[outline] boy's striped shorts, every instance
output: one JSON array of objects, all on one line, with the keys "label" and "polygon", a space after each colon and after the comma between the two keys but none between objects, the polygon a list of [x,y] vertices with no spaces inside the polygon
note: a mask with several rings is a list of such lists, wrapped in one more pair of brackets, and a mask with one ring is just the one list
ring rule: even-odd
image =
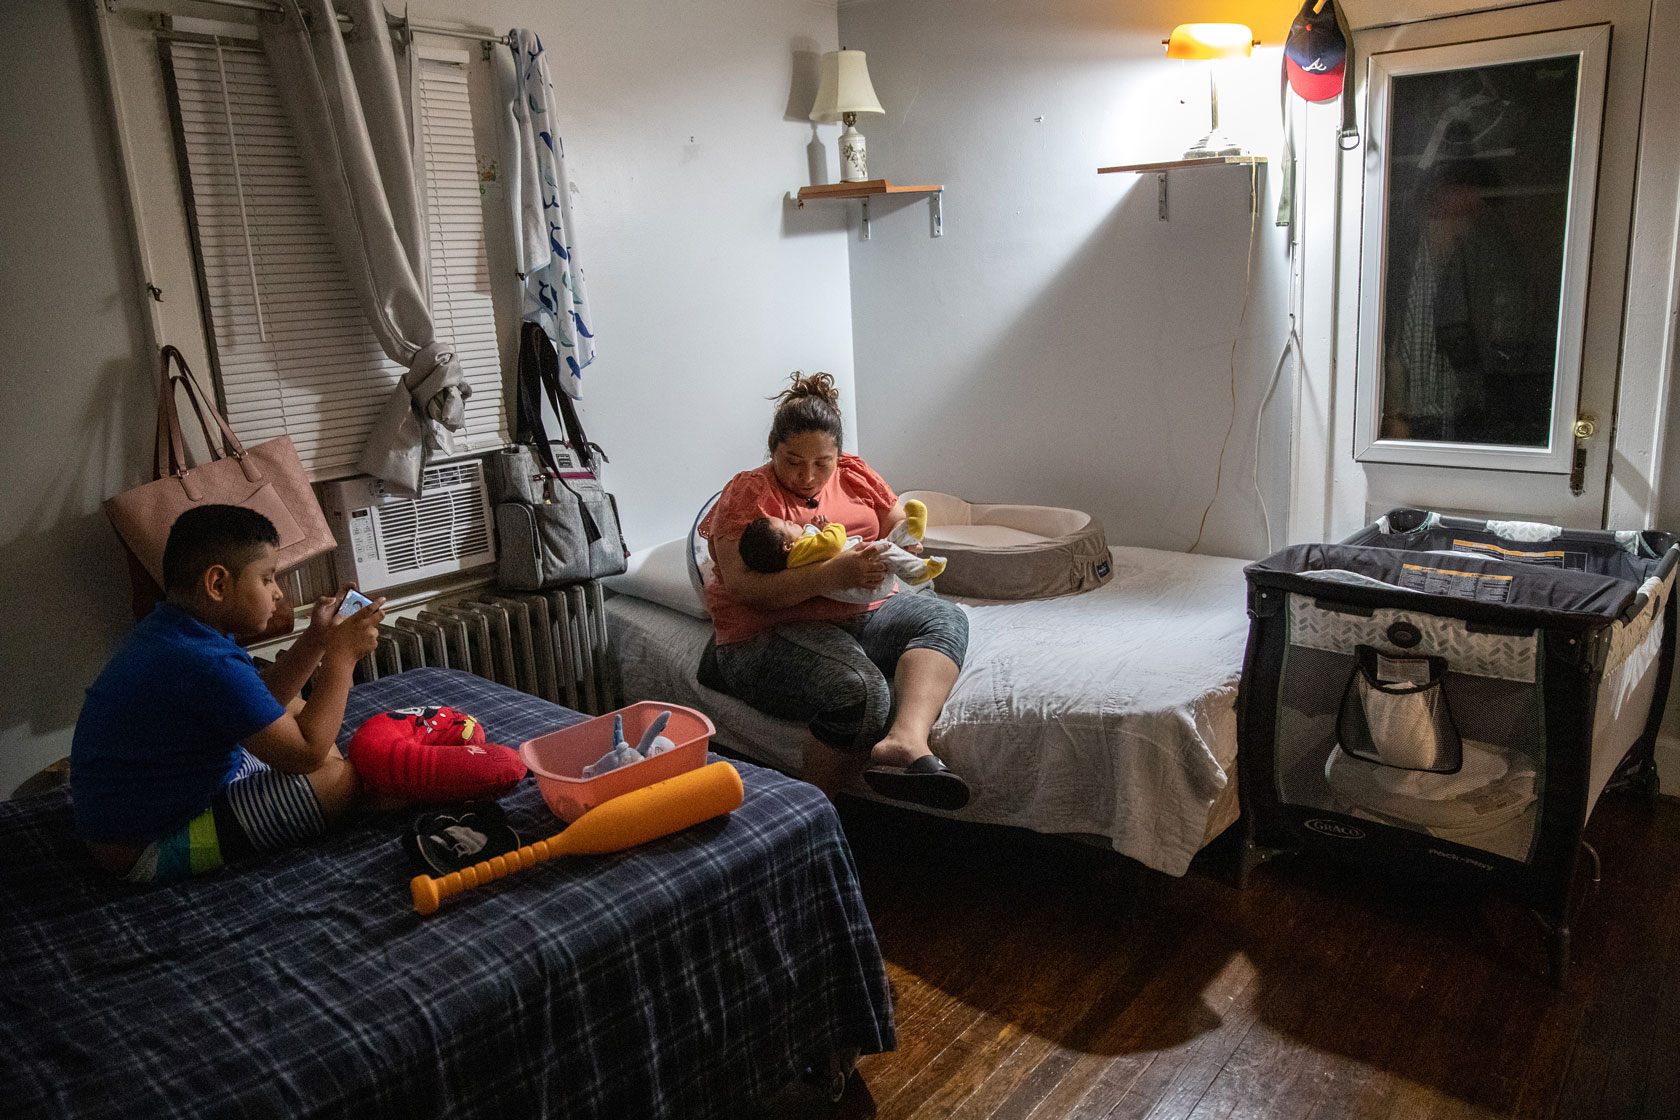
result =
[{"label": "boy's striped shorts", "polygon": [[126,878],[137,883],[174,883],[219,869],[227,860],[291,845],[324,834],[326,826],[320,803],[306,775],[280,773],[246,752],[239,770],[206,810],[176,832],[147,846]]}]

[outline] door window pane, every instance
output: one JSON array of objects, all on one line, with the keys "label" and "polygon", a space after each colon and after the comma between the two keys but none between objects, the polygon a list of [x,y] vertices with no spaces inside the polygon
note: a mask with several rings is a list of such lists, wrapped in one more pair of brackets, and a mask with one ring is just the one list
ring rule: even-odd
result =
[{"label": "door window pane", "polygon": [[1551,434],[1580,58],[1568,56],[1393,76],[1390,97],[1379,438],[1545,448]]}]

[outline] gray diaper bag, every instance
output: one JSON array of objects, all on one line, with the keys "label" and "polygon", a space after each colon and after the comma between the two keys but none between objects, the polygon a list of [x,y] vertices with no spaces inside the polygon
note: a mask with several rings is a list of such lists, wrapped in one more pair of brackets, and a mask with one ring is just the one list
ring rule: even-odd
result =
[{"label": "gray diaper bag", "polygon": [[490,457],[498,551],[498,582],[504,589],[528,591],[559,586],[624,572],[626,557],[614,499],[591,471],[576,468],[573,452],[564,446],[552,448],[560,466],[558,477],[540,462],[529,445],[513,445]]},{"label": "gray diaper bag", "polygon": [[[515,427],[518,442],[489,457],[489,482],[493,501],[498,550],[498,584],[508,590],[530,591],[566,585],[624,572],[628,563],[615,502],[600,480],[599,465],[607,460],[601,449],[587,440],[575,408],[560,385],[556,350],[539,325],[528,322],[523,325],[517,385]],[[551,440],[545,428],[541,406],[545,396],[560,420],[565,440]]]}]

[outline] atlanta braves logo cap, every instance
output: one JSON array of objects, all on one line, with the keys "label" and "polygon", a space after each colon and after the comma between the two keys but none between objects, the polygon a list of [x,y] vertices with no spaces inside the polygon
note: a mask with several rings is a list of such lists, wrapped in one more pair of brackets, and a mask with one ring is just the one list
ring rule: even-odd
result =
[{"label": "atlanta braves logo cap", "polygon": [[1347,45],[1338,24],[1333,0],[1306,0],[1292,23],[1284,48],[1286,74],[1291,87],[1297,95],[1310,102],[1330,100],[1342,92]]}]

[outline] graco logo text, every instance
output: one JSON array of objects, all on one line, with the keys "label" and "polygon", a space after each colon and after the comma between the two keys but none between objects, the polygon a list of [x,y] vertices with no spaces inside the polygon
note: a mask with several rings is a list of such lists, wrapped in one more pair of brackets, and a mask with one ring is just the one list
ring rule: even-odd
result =
[{"label": "graco logo text", "polygon": [[1339,822],[1325,819],[1312,819],[1304,822],[1306,827],[1318,833],[1337,838],[1353,840],[1365,838],[1366,833],[1359,828]]}]

